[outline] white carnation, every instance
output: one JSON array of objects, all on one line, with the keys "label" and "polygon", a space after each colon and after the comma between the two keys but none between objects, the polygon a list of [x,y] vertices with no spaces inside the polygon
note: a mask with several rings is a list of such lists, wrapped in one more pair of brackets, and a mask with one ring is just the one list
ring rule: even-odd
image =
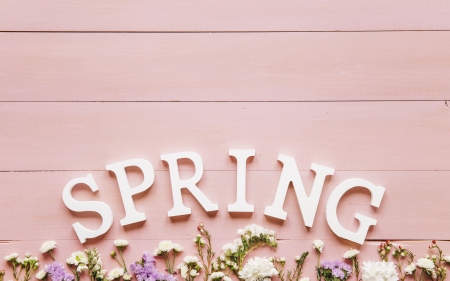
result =
[{"label": "white carnation", "polygon": [[231,243],[229,243],[227,244],[222,247],[222,251],[225,253],[235,253],[237,252],[237,248],[235,244]]},{"label": "white carnation", "polygon": [[78,251],[73,253],[72,252],[70,259],[71,262],[69,263],[69,260],[66,262],[70,264],[78,265],[79,263],[86,264],[88,263],[88,259],[87,255],[83,252],[82,251]]},{"label": "white carnation", "polygon": [[125,247],[129,245],[129,242],[127,240],[121,239],[115,239],[117,240],[113,240],[115,241],[113,242],[116,247],[121,248]]},{"label": "white carnation", "polygon": [[40,280],[44,279],[45,278],[47,273],[46,272],[45,270],[43,270],[39,271],[36,275],[36,278]]},{"label": "white carnation", "polygon": [[363,262],[362,271],[362,277],[361,275],[363,281],[381,281],[379,280],[388,281],[396,281],[399,279],[397,271],[395,266],[393,262],[384,262],[386,261],[376,262],[369,261]]},{"label": "white carnation", "polygon": [[193,263],[197,263],[199,260],[196,256],[185,256],[183,260],[184,263],[187,264]]},{"label": "white carnation", "polygon": [[317,250],[321,253],[322,253],[324,246],[324,242],[321,240],[313,240],[313,248]]},{"label": "white carnation", "polygon": [[55,249],[57,246],[56,247],[56,242],[54,241],[47,241],[45,242],[44,242],[40,248],[39,252],[40,251],[42,253],[46,253],[51,250]]},{"label": "white carnation", "polygon": [[125,272],[123,275],[123,279],[126,281],[132,280],[131,279],[131,275],[129,273]]},{"label": "white carnation", "polygon": [[223,279],[223,281],[232,281],[232,279],[230,277],[226,276],[224,276]]},{"label": "white carnation", "polygon": [[187,274],[189,269],[188,268],[186,265],[182,265],[184,266],[181,266],[180,270],[181,276],[185,279],[187,278]]},{"label": "white carnation", "polygon": [[209,276],[208,281],[212,281],[217,280],[223,279],[221,278],[225,276],[226,275],[222,272],[215,272],[213,273]]},{"label": "white carnation", "polygon": [[118,267],[114,269],[109,272],[107,279],[111,281],[112,280],[119,278],[124,275],[124,269],[122,267]]},{"label": "white carnation", "polygon": [[173,249],[173,245],[172,241],[166,240],[164,240],[159,243],[159,250],[162,252],[168,252]]},{"label": "white carnation", "polygon": [[15,260],[13,259],[17,259],[18,255],[17,253],[12,253],[12,254],[5,256],[5,260],[10,261]]},{"label": "white carnation", "polygon": [[435,265],[433,261],[427,258],[420,258],[419,260],[418,258],[417,266],[421,268],[429,271],[433,269],[434,269]]},{"label": "white carnation", "polygon": [[198,270],[193,269],[190,271],[190,275],[191,277],[195,277],[199,275],[200,274],[196,271]]},{"label": "white carnation", "polygon": [[355,249],[351,249],[347,251],[346,251],[343,256],[344,258],[349,259],[353,258],[360,253],[360,251]]},{"label": "white carnation", "polygon": [[301,281],[309,281],[309,277],[304,277],[299,280]]},{"label": "white carnation", "polygon": [[416,269],[416,265],[414,262],[410,264],[404,269],[407,274],[412,275],[413,273]]},{"label": "white carnation", "polygon": [[247,263],[243,267],[242,271],[239,271],[239,279],[245,279],[245,281],[255,281],[263,279],[267,277],[270,277],[278,274],[278,271],[274,267],[273,263],[268,260],[270,259],[256,257],[252,259],[249,259]]},{"label": "white carnation", "polygon": [[175,243],[173,243],[173,250],[178,253],[182,251],[183,251],[183,247],[179,244]]}]

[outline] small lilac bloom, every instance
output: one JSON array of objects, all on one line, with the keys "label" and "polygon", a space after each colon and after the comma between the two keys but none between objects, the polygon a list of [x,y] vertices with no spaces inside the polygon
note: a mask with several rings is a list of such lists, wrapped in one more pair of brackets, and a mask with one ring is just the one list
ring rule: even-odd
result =
[{"label": "small lilac bloom", "polygon": [[45,266],[45,271],[50,277],[52,281],[73,281],[75,277],[71,274],[66,273],[62,264],[55,261],[55,262]]}]

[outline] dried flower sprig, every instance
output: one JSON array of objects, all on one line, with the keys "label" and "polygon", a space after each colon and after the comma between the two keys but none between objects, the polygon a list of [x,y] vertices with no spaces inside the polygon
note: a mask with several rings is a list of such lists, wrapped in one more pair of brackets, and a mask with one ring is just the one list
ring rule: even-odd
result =
[{"label": "dried flower sprig", "polygon": [[87,265],[90,278],[91,281],[103,281],[105,278],[106,270],[101,266],[103,266],[102,259],[96,248],[91,249],[93,250],[86,249],[85,252],[88,258],[88,263]]},{"label": "dried flower sprig", "polygon": [[310,252],[305,252],[300,256],[296,256],[295,259],[296,263],[296,267],[295,268],[290,270],[284,271],[285,259],[284,257],[280,258],[273,258],[272,260],[276,269],[277,269],[278,273],[278,277],[279,277],[281,281],[299,281],[301,278],[303,267],[305,260],[309,253]]},{"label": "dried flower sprig", "polygon": [[393,251],[392,255],[396,262],[395,264],[397,268],[399,273],[399,277],[401,281],[405,280],[408,271],[403,272],[403,265],[405,260],[409,267],[414,261],[414,254],[409,250],[401,246],[396,246],[390,241],[386,239],[385,243],[381,243],[379,247],[378,246],[378,251],[380,258],[384,261],[388,262],[388,256],[392,249]]},{"label": "dried flower sprig", "polygon": [[[212,251],[211,236],[208,230],[204,226],[203,222],[200,222],[197,228],[200,233],[194,239],[194,243],[196,244],[197,252],[198,257],[201,264],[205,271],[204,281],[207,281],[210,277],[212,273],[216,272],[220,269],[218,262],[214,263],[213,260],[216,253]],[[206,245],[206,256],[204,251]],[[218,279],[217,275],[214,279]]]},{"label": "dried flower sprig", "polygon": [[5,273],[5,270],[0,270],[0,281],[3,281]]}]

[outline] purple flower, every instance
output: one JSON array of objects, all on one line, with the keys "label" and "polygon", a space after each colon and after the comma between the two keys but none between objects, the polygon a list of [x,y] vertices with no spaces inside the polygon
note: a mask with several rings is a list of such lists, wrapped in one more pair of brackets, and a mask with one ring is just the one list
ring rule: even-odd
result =
[{"label": "purple flower", "polygon": [[130,272],[135,274],[137,280],[140,281],[176,281],[176,278],[170,274],[161,273],[155,266],[155,259],[148,252],[144,252],[141,262],[136,262],[130,265]]},{"label": "purple flower", "polygon": [[62,264],[55,261],[55,262],[45,266],[45,271],[50,277],[52,281],[73,281],[75,277],[71,274],[66,273]]},{"label": "purple flower", "polygon": [[330,260],[332,261],[326,261],[322,262],[321,267],[318,269],[321,276],[323,276],[325,280],[331,280],[333,277],[338,278],[341,280],[346,280],[349,276],[352,270],[352,268],[347,264],[343,262],[335,260]]}]

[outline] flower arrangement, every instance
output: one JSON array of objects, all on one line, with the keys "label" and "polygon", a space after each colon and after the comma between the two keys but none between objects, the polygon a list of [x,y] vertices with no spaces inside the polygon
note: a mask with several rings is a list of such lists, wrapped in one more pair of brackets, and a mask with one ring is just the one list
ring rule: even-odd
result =
[{"label": "flower arrangement", "polygon": [[[237,231],[239,237],[224,245],[219,256],[213,251],[211,234],[201,222],[197,228],[199,233],[193,240],[197,249],[196,255],[186,255],[175,269],[174,265],[177,257],[183,250],[182,246],[169,240],[164,240],[159,243],[152,255],[145,251],[140,260],[133,263],[128,268],[123,255],[123,251],[129,244],[127,240],[121,239],[113,240],[118,252],[112,251],[110,255],[120,266],[107,272],[103,267],[102,257],[96,248],[73,252],[66,262],[70,271],[66,272],[65,265],[55,260],[53,252],[57,247],[56,241],[47,241],[43,243],[39,250],[41,254],[49,254],[53,262],[47,265],[35,275],[38,280],[65,281],[81,281],[82,276],[89,276],[90,281],[110,281],[122,279],[126,281],[132,280],[132,275],[139,281],[176,281],[177,271],[185,281],[193,281],[203,273],[203,281],[232,281],[229,274],[233,274],[242,281],[271,281],[273,277],[284,281],[309,281],[308,277],[302,277],[304,263],[310,252],[306,252],[295,257],[295,266],[291,269],[285,269],[286,257],[254,257],[246,259],[249,253],[259,247],[266,246],[276,250],[277,244],[275,232],[255,224],[249,225]],[[353,277],[355,281],[404,281],[409,278],[416,281],[444,281],[447,276],[447,266],[450,262],[450,255],[445,255],[434,239],[429,247],[436,254],[417,257],[409,250],[388,240],[377,248],[381,261],[363,261],[361,268],[358,258],[360,251],[356,249],[350,249],[342,255],[343,260],[329,260],[321,261],[320,257],[325,248],[325,243],[320,240],[314,240],[312,246],[317,255],[317,280],[322,281],[346,281]],[[27,252],[22,260],[16,252],[6,256],[5,259],[12,267],[14,281],[30,281],[33,273],[39,268],[39,262],[37,257],[33,257]],[[156,267],[156,261],[154,257],[163,257],[167,272],[161,272]],[[4,279],[5,271],[0,269],[0,281]]]}]

